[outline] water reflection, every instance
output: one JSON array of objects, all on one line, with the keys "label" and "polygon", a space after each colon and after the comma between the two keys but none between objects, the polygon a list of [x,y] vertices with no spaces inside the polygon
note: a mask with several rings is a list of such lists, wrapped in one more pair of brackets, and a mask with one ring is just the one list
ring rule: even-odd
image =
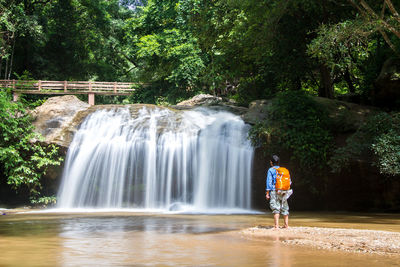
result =
[{"label": "water reflection", "polygon": [[211,263],[232,266],[240,262],[245,265],[252,262],[253,258],[246,249],[241,249],[241,244],[247,241],[219,234],[235,228],[214,226],[207,221],[186,219],[151,217],[128,217],[126,218],[80,218],[67,220],[63,223],[60,235],[63,240],[62,258],[61,262],[63,266],[89,265],[100,266],[139,264],[164,265],[207,265]]},{"label": "water reflection", "polygon": [[106,217],[84,218],[78,218],[63,220],[61,232],[60,236],[65,237],[83,236],[91,234],[117,232],[156,232],[162,234],[175,234],[180,233],[191,234],[212,233],[233,230],[237,228],[227,226],[221,227],[213,226],[199,220],[194,220],[171,217],[167,218],[151,216],[133,216],[131,217]]},{"label": "water reflection", "polygon": [[279,235],[275,236],[273,244],[271,250],[271,262],[270,267],[291,267],[292,265],[291,251],[289,250],[283,250],[282,248],[283,244],[279,241],[281,241]]}]

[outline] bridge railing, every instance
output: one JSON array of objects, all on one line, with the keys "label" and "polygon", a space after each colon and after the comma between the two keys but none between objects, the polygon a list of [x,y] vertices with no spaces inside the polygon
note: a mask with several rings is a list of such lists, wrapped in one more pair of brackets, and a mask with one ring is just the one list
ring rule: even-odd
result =
[{"label": "bridge railing", "polygon": [[121,82],[108,82],[86,81],[52,81],[36,80],[38,81],[30,80],[0,80],[0,87],[10,88],[14,91],[22,93],[41,94],[51,93],[55,94],[59,93],[63,94],[67,93],[86,94],[90,93],[103,94],[120,95],[129,94],[135,90],[131,87],[135,84],[133,83]]},{"label": "bridge railing", "polygon": [[120,82],[108,82],[86,81],[54,81],[32,80],[0,80],[0,88],[11,88],[14,97],[14,101],[17,101],[20,94],[88,94],[88,101],[90,105],[94,105],[95,101],[95,94],[112,95],[128,95],[135,91],[133,87],[134,83]]}]

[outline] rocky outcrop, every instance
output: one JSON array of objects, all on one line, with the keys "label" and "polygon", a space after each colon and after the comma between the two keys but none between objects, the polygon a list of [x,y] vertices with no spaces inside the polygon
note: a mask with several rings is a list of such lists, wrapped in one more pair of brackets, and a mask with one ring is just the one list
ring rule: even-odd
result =
[{"label": "rocky outcrop", "polygon": [[79,100],[76,96],[70,95],[54,97],[49,98],[46,102],[31,112],[34,119],[33,123],[37,132],[43,135],[46,143],[53,143],[63,147],[68,147],[72,139],[72,136],[65,136],[65,129],[71,126],[71,124],[78,113],[89,108],[89,104]]},{"label": "rocky outcrop", "polygon": [[240,106],[233,100],[215,96],[207,94],[201,94],[193,97],[193,98],[183,101],[172,107],[172,108],[180,110],[191,109],[198,107],[207,107],[216,110],[222,110],[234,113],[234,114],[242,116],[247,113],[249,109],[245,107]]},{"label": "rocky outcrop", "polygon": [[365,121],[368,116],[378,111],[378,109],[374,107],[360,105],[358,104],[342,101],[319,97],[314,97],[314,100],[323,107],[323,109],[327,111],[331,121],[334,132],[349,132],[356,131]]},{"label": "rocky outcrop", "polygon": [[211,106],[216,105],[223,102],[223,99],[220,97],[215,96],[208,94],[199,94],[190,99],[183,101],[177,104],[177,106],[184,107],[205,106]]},{"label": "rocky outcrop", "polygon": [[[359,127],[365,121],[367,117],[377,111],[376,108],[343,101],[336,100],[320,97],[314,97],[313,99],[327,111],[332,123],[332,128],[337,132],[341,132],[356,131]],[[255,100],[249,104],[249,107],[246,112],[241,115],[242,119],[249,124],[256,124],[257,122],[266,121],[273,100]]]},{"label": "rocky outcrop", "polygon": [[[86,102],[80,101],[77,97],[70,95],[65,96],[55,97],[50,98],[42,105],[31,112],[35,120],[33,122],[37,132],[43,135],[46,143],[53,143],[66,148],[69,146],[75,132],[85,117],[97,109],[110,108],[114,108],[119,105],[103,105],[89,106]],[[255,124],[266,120],[270,108],[273,100],[256,100],[250,103],[248,108],[239,106],[234,101],[210,95],[202,94],[180,103],[169,108],[179,110],[192,109],[198,107],[206,107],[218,110],[225,110],[241,116],[246,123]],[[333,100],[325,98],[315,97],[315,100],[326,109],[332,120],[333,128],[337,129],[343,132],[356,130],[369,114],[377,110],[373,108],[341,101]],[[132,105],[132,113],[135,114],[135,110],[143,105]]]},{"label": "rocky outcrop", "polygon": [[[119,105],[101,105],[89,106],[86,102],[80,101],[76,96],[68,95],[67,96],[51,97],[43,104],[31,112],[34,119],[33,123],[37,132],[44,136],[46,143],[51,143],[67,149],[73,138],[75,132],[86,116],[98,109],[111,108],[119,107]],[[220,97],[202,94],[196,96],[191,99],[184,101],[173,107],[169,107],[170,109],[183,110],[192,109],[198,107],[207,107],[219,110],[225,110],[242,116],[250,123],[256,123],[257,118],[262,118],[265,116],[257,114],[263,109],[262,105],[255,104],[250,106],[250,109],[237,106],[233,101],[225,100]],[[141,104],[131,105],[132,115],[135,115],[139,109],[144,105]],[[153,107],[153,105],[146,105]]]},{"label": "rocky outcrop", "polygon": [[[266,99],[252,101],[247,107],[238,106],[233,100],[229,100],[211,95],[202,94],[179,103],[172,108],[181,109],[191,109],[197,107],[207,107],[221,110],[225,110],[241,116],[246,123],[253,124],[267,120],[268,114],[272,104],[273,100],[264,100]],[[333,128],[343,132],[350,131],[355,131],[365,120],[368,116],[377,110],[376,108],[343,101],[342,101],[319,97],[314,97],[314,100],[327,111],[332,123]]]},{"label": "rocky outcrop", "polygon": [[245,113],[241,116],[243,120],[247,123],[251,124],[255,124],[259,122],[265,121],[267,118],[268,110],[273,102],[270,100],[255,100],[249,104],[249,107],[246,113]]},{"label": "rocky outcrop", "polygon": [[129,107],[132,117],[138,116],[140,110],[145,106],[148,108],[165,108],[172,109],[168,107],[158,107],[154,105],[146,104],[118,105],[96,105],[90,106],[84,102],[81,101],[74,96],[68,96],[71,98],[63,97],[57,97],[49,98],[44,104],[33,111],[32,114],[35,118],[34,125],[36,127],[36,131],[45,137],[45,142],[50,144],[55,144],[63,148],[67,149],[72,141],[74,135],[85,118],[97,110],[102,109],[114,109],[122,107]]}]

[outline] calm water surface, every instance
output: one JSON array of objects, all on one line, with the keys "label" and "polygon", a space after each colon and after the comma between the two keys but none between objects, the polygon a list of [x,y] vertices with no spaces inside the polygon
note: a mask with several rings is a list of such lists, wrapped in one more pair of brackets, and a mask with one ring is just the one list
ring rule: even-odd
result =
[{"label": "calm water surface", "polygon": [[[115,213],[81,213],[77,214],[55,213],[12,213],[0,217],[0,266],[281,266],[285,267],[300,266],[400,266],[400,256],[386,256],[326,251],[285,245],[273,240],[249,240],[240,235],[236,230],[259,225],[273,225],[270,214],[254,215],[177,215],[113,212]],[[310,213],[292,213],[291,226],[306,226],[369,229],[400,232],[400,215],[364,214],[332,214]]]}]

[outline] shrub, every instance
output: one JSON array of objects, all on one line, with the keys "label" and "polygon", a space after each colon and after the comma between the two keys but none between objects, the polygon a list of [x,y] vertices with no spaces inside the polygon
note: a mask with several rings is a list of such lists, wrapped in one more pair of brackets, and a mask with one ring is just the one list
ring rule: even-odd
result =
[{"label": "shrub", "polygon": [[33,126],[31,123],[31,118],[27,112],[23,109],[21,104],[13,103],[10,101],[10,97],[5,91],[0,91],[0,162],[3,173],[7,180],[7,182],[13,189],[18,190],[22,188],[28,189],[29,194],[32,196],[38,195],[42,187],[40,181],[42,177],[46,172],[49,166],[60,165],[62,160],[58,153],[58,148],[53,145],[45,145],[41,143],[42,137],[33,131]]},{"label": "shrub", "polygon": [[316,167],[321,168],[326,165],[328,155],[332,147],[332,136],[329,130],[329,118],[327,112],[320,106],[309,96],[302,92],[298,91],[289,91],[281,93],[274,99],[269,117],[269,121],[271,130],[271,135],[276,138],[278,143],[286,149],[292,152],[293,158],[299,161],[301,167],[307,169]]},{"label": "shrub", "polygon": [[391,175],[400,175],[400,113],[390,113],[380,112],[369,117],[363,125],[350,137],[346,141],[346,146],[343,147],[336,150],[333,157],[331,158],[330,163],[334,172],[338,172],[349,164],[352,159],[357,158],[369,162],[372,166],[377,166],[382,174]]}]

